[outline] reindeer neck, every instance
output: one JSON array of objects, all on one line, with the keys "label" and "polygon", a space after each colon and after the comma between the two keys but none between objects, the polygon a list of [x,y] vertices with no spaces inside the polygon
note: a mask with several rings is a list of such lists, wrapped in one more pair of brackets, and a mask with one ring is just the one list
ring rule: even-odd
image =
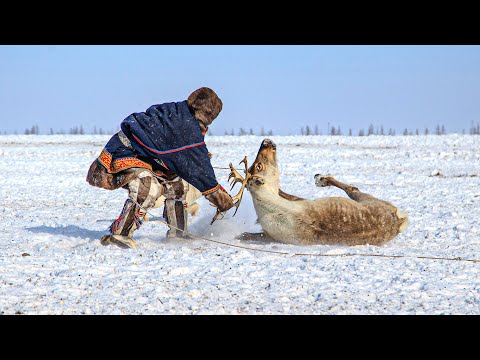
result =
[{"label": "reindeer neck", "polygon": [[269,184],[265,184],[259,189],[257,191],[251,192],[252,197],[256,210],[264,210],[260,212],[271,212],[275,211],[279,209],[284,209],[291,210],[296,207],[295,202],[287,199],[280,196],[278,192],[279,190],[277,186],[269,186]]}]

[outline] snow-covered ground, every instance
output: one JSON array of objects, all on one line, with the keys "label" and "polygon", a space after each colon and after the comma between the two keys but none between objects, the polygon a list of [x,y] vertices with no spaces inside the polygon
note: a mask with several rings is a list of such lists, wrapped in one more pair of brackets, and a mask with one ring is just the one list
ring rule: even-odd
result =
[{"label": "snow-covered ground", "polygon": [[[98,240],[110,223],[119,214],[127,195],[125,190],[109,191],[89,186],[85,180],[87,170],[110,136],[88,135],[0,136],[0,314],[384,314],[480,314],[480,263],[459,261],[421,259],[416,256],[480,259],[480,136],[458,135],[345,137],[341,136],[271,136],[277,144],[283,191],[308,198],[346,195],[338,188],[317,188],[312,177],[317,173],[329,174],[366,192],[391,202],[410,215],[410,227],[385,246],[317,246],[303,247],[278,244],[242,244],[251,248],[295,253],[340,254],[344,253],[402,255],[398,258],[360,256],[336,256],[282,255],[237,248],[200,240],[180,242],[165,240],[166,226],[159,222],[146,222],[134,235],[140,246],[135,250],[125,250],[112,246],[103,247]],[[190,232],[210,239],[241,245],[233,236],[245,231],[259,231],[250,195],[246,192],[237,216],[232,218],[232,209],[223,220],[208,225],[215,211],[203,198],[199,216],[191,221]],[[207,146],[212,153],[214,166],[227,167],[229,162],[237,164],[246,154],[251,164],[263,139],[258,136],[207,136]],[[217,177],[226,189],[229,170],[216,169]],[[152,210],[153,215],[160,216],[162,208]]]}]

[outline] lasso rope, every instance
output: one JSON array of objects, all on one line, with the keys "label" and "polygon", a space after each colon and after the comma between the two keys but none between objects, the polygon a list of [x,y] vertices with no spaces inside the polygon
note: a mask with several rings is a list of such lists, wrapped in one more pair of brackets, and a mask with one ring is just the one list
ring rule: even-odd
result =
[{"label": "lasso rope", "polygon": [[159,221],[170,227],[185,233],[195,238],[210,242],[232,247],[244,249],[252,251],[271,253],[290,256],[306,256],[329,257],[351,257],[355,256],[370,257],[393,258],[411,258],[433,260],[438,260],[455,261],[479,263],[480,260],[474,259],[464,259],[460,257],[451,258],[443,257],[421,256],[392,255],[378,254],[354,253],[333,254],[317,253],[297,253],[263,249],[258,249],[245,246],[232,244],[216,240],[209,239],[202,236],[196,235],[169,224],[165,221],[153,215],[135,201],[136,205],[143,209],[147,214],[155,218]]},{"label": "lasso rope", "polygon": [[[230,168],[222,167],[217,167],[213,166],[214,169],[220,169],[231,170]],[[245,169],[241,169],[233,168],[238,171],[239,170],[243,170]]]}]

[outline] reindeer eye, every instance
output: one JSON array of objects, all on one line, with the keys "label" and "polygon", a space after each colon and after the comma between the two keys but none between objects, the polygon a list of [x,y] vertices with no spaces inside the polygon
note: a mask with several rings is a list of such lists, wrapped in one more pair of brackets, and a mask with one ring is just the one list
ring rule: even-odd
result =
[{"label": "reindeer eye", "polygon": [[260,171],[261,171],[263,167],[261,163],[258,163],[256,166],[257,170]]}]

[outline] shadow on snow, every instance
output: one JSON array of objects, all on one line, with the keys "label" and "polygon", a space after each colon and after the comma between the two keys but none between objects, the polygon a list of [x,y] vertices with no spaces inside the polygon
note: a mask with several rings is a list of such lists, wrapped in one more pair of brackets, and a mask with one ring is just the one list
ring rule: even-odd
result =
[{"label": "shadow on snow", "polygon": [[83,228],[79,227],[75,225],[70,225],[66,226],[53,227],[47,226],[41,226],[26,228],[26,230],[35,233],[45,233],[55,235],[63,235],[71,237],[79,237],[84,239],[99,240],[105,233],[105,231],[96,231]]}]

